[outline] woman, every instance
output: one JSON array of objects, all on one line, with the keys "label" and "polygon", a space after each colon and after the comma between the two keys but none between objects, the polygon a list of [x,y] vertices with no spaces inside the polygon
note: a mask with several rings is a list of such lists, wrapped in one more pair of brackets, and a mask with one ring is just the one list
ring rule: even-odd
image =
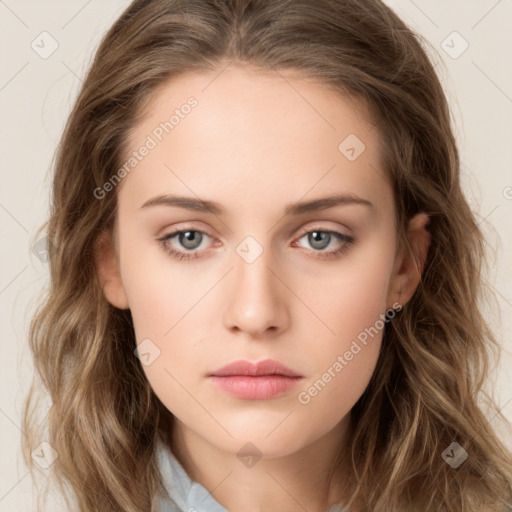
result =
[{"label": "woman", "polygon": [[[478,307],[481,294],[482,235],[459,185],[460,162],[441,85],[415,34],[380,0],[353,1],[133,1],[103,39],[68,122],[57,154],[51,215],[47,227],[51,281],[49,295],[31,325],[31,344],[37,369],[51,397],[48,442],[58,455],[50,468],[81,511],[213,510],[406,511],[504,511],[511,505],[512,459],[479,406],[490,355],[498,347]],[[42,440],[31,420],[34,398],[26,407],[27,455]]]}]

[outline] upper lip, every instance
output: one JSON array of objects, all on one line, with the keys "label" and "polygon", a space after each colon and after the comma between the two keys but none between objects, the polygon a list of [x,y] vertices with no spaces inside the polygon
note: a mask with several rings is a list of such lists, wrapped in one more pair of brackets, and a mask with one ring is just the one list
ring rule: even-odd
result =
[{"label": "upper lip", "polygon": [[212,372],[209,376],[232,376],[239,375],[252,376],[275,375],[280,375],[290,377],[303,377],[278,361],[267,359],[256,363],[245,360],[238,360],[228,364]]}]

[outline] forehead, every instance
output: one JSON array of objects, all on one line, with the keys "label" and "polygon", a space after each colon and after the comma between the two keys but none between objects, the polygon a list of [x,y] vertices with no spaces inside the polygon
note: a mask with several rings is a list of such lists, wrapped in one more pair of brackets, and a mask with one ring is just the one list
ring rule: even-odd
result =
[{"label": "forehead", "polygon": [[389,187],[381,166],[378,131],[371,121],[365,103],[342,94],[321,82],[282,72],[263,72],[255,68],[230,65],[217,71],[184,73],[159,86],[146,105],[138,123],[133,127],[128,138],[130,151],[136,151],[144,145],[152,147],[122,182],[120,189],[140,206],[151,194],[176,193],[210,198],[223,203],[240,201],[247,210],[259,198],[258,207],[297,200],[307,195],[312,197],[335,191],[373,197],[377,202],[389,200]]}]

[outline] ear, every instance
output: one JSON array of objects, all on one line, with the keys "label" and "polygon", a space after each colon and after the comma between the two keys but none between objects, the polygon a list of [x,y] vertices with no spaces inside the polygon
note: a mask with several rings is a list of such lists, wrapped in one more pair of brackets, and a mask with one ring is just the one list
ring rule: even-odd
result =
[{"label": "ear", "polygon": [[95,267],[100,285],[105,296],[108,302],[120,309],[129,309],[128,301],[120,274],[119,265],[111,233],[102,232],[95,241],[94,250]]},{"label": "ear", "polygon": [[424,213],[419,213],[409,221],[407,233],[407,243],[410,250],[402,245],[398,250],[388,292],[388,308],[393,307],[390,305],[397,302],[403,306],[410,300],[420,282],[424,268],[430,243],[430,235],[426,227],[429,221],[428,215]]}]

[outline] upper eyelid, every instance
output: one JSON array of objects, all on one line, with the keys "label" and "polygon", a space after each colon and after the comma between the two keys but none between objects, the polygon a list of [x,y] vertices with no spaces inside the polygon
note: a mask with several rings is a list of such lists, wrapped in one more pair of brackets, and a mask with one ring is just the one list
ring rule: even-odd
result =
[{"label": "upper eyelid", "polygon": [[341,229],[339,228],[332,228],[324,226],[316,225],[318,226],[313,226],[306,228],[304,228],[299,231],[300,235],[301,236],[310,232],[315,231],[329,232],[342,234],[347,236],[351,236],[347,233],[343,233]]},{"label": "upper eyelid", "polygon": [[[299,228],[299,232],[306,233],[313,230],[332,231],[336,232],[344,229],[350,232],[353,231],[346,225],[342,228],[336,227],[332,227],[321,225],[324,222],[337,222],[324,220],[325,221],[310,221],[309,224],[313,224],[312,226],[301,228]],[[215,237],[210,234],[208,230],[203,228],[197,227],[190,223],[191,221],[187,224],[187,221],[185,221],[177,225],[183,224],[186,226],[182,227],[172,228],[169,234],[178,232],[187,231],[196,231],[207,234],[210,236]],[[344,233],[348,235],[351,233]]]},{"label": "upper eyelid", "polygon": [[205,234],[211,238],[215,238],[215,237],[206,231],[198,228],[190,227],[186,227],[184,228],[174,229],[169,232],[169,233],[164,234],[159,238],[162,239],[171,238],[177,235],[177,234],[184,233],[191,231],[197,232],[203,234]]}]

